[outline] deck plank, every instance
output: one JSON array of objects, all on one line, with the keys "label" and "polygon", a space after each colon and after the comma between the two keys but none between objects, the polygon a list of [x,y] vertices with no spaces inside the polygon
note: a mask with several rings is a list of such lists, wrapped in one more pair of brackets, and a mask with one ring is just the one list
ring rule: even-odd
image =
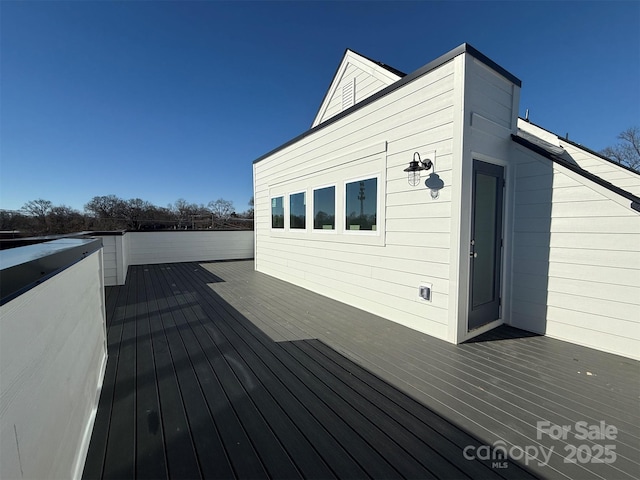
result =
[{"label": "deck plank", "polygon": [[[84,474],[85,478],[517,478],[636,478],[640,476],[639,362],[505,327],[490,332],[464,345],[452,345],[288,283],[253,271],[253,261],[130,266],[126,285],[106,289],[109,360]],[[619,458],[612,464],[566,464],[562,447],[577,442],[536,438],[536,422],[541,419],[558,424],[605,421],[621,430],[614,443]],[[463,449],[491,446],[498,440],[509,446],[535,445],[554,449],[549,466],[508,458],[508,468],[500,468],[490,459],[469,461],[463,457]],[[592,446],[603,443],[591,440],[579,443]]]},{"label": "deck plank", "polygon": [[149,297],[154,295],[144,271],[136,275],[137,307],[136,323],[137,327],[136,338],[136,427],[136,477],[148,479],[167,477],[167,465],[164,447],[163,434],[161,426],[159,396],[157,384],[155,359],[151,340],[150,313],[154,309],[149,303]]},{"label": "deck plank", "polygon": [[[396,478],[398,474],[379,453],[367,448],[366,442],[348,427],[339,416],[319,400],[313,393],[314,385],[308,375],[302,380],[297,374],[304,375],[302,371],[290,371],[279,359],[280,348],[266,337],[261,331],[241,317],[232,315],[233,311],[226,302],[221,303],[201,286],[200,292],[204,294],[203,300],[210,308],[210,316],[220,320],[217,325],[230,343],[235,346],[239,354],[237,361],[241,358],[247,360],[259,378],[277,380],[263,383],[269,391],[278,401],[287,401],[282,397],[293,396],[296,403],[289,402],[287,412],[295,422],[306,430],[306,437],[312,440],[314,448],[318,450],[338,478],[360,478],[367,476],[361,465],[365,464],[372,472],[377,472],[385,478]],[[349,452],[339,446],[338,438],[349,443]]]},{"label": "deck plank", "polygon": [[109,439],[106,450],[103,477],[107,479],[119,479],[135,476],[135,418],[136,374],[135,370],[136,352],[136,293],[135,282],[131,282],[126,289],[126,303],[119,318],[113,324],[121,329],[115,385],[113,395],[113,403],[109,428]]},{"label": "deck plank", "polygon": [[[155,362],[157,382],[160,402],[160,427],[163,433],[165,454],[167,459],[168,478],[201,478],[201,472],[192,437],[172,355],[166,334],[165,327],[166,317],[170,315],[168,303],[162,292],[162,288],[154,278],[149,282],[155,295],[149,299],[150,308],[153,313],[150,317],[150,323],[151,339]],[[131,271],[129,275],[135,273]]]}]

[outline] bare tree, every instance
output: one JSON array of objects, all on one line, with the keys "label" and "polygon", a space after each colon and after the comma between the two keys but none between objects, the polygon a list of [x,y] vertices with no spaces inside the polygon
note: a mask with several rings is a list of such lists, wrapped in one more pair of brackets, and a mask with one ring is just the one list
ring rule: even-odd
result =
[{"label": "bare tree", "polygon": [[37,219],[40,226],[40,231],[45,232],[49,230],[47,222],[47,217],[53,207],[52,202],[47,200],[41,199],[37,199],[25,203],[21,209],[25,214]]},{"label": "bare tree", "polygon": [[0,210],[0,230],[5,231],[31,231],[33,223],[33,218],[25,215],[23,211],[18,211]]},{"label": "bare tree", "polygon": [[197,204],[187,202],[185,199],[181,198],[174,202],[172,208],[174,212],[177,217],[178,223],[178,228],[188,228],[192,223],[193,216],[198,214],[199,208]]},{"label": "bare tree", "polygon": [[234,212],[233,202],[219,198],[218,200],[209,202],[208,207],[212,214],[218,218],[223,220],[227,220]]},{"label": "bare tree", "polygon": [[254,217],[254,197],[252,196],[249,201],[248,204],[250,208],[244,213],[244,217],[253,219]]},{"label": "bare tree", "polygon": [[139,230],[142,225],[142,222],[152,210],[153,205],[149,202],[143,200],[139,198],[133,198],[135,199],[130,199],[123,203],[123,210],[124,218],[127,224],[127,228],[135,230]]},{"label": "bare tree", "polygon": [[51,210],[48,215],[51,232],[56,234],[78,232],[84,231],[86,228],[86,219],[84,215],[78,211],[66,205],[62,205],[60,206],[54,206]]},{"label": "bare tree", "polygon": [[640,173],[640,128],[636,127],[631,127],[619,134],[617,137],[621,142],[613,146],[606,147],[600,153],[622,165],[626,166]]},{"label": "bare tree", "polygon": [[98,223],[100,228],[108,229],[113,228],[124,228],[124,217],[125,201],[115,195],[110,195],[93,197],[84,207],[84,210],[94,215],[99,221]]}]

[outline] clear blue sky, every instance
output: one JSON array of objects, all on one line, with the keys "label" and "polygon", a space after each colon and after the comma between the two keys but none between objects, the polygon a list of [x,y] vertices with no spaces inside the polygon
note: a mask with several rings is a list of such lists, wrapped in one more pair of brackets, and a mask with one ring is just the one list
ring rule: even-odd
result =
[{"label": "clear blue sky", "polygon": [[616,142],[617,133],[640,122],[640,2],[212,2],[18,2],[1,0],[1,53],[0,208],[18,209],[28,200],[42,198],[81,209],[93,196],[113,194],[126,199],[138,197],[163,207],[181,197],[198,205],[221,197],[233,201],[237,211],[244,211],[252,194],[252,160],[308,129],[346,47],[409,73],[466,41],[522,80],[521,115],[529,108],[531,121],[597,150]]}]

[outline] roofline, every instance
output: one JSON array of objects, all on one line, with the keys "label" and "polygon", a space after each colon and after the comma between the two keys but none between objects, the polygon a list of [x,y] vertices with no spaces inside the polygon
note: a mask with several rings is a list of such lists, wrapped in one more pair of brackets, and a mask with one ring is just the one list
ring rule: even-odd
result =
[{"label": "roofline", "polygon": [[352,49],[347,49],[360,56],[387,70],[392,73],[402,78],[406,76],[407,74],[384,63],[373,59],[356,51]]},{"label": "roofline", "polygon": [[[332,79],[335,79],[342,66],[342,63],[349,51],[381,67],[395,75],[403,78],[407,74],[394,68],[363,55],[356,51],[349,48],[346,48],[342,56],[342,61],[338,65],[332,77]],[[326,91],[322,98],[324,99],[319,106],[316,113],[314,117],[314,121],[320,112],[323,106],[324,101],[329,93],[333,84],[333,80],[328,86]]]},{"label": "roofline", "polygon": [[587,152],[624,169],[640,176],[640,172],[626,165],[619,163],[612,159],[581,144],[570,140],[557,134],[554,132],[543,127],[524,118],[518,117],[522,120],[551,134],[556,136],[560,140],[568,143]]},{"label": "roofline", "polygon": [[612,192],[632,202],[630,206],[633,210],[640,212],[640,197],[637,196],[611,183],[604,180],[600,177],[583,169],[580,167],[560,157],[549,152],[543,148],[519,136],[512,134],[511,136],[512,140],[530,150],[562,166],[583,177],[588,179]]},{"label": "roofline", "polygon": [[512,74],[467,43],[464,43],[423,66],[381,90],[334,116],[297,136],[254,160],[253,165],[285,148],[322,129],[334,123],[348,115],[385,96],[439,67],[455,58],[463,53],[467,53],[483,63],[513,83],[520,87],[522,82]]}]

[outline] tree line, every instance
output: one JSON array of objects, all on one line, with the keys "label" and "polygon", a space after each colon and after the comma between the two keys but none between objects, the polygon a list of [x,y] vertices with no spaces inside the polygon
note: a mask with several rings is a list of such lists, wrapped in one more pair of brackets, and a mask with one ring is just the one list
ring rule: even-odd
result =
[{"label": "tree line", "polygon": [[236,213],[233,202],[220,198],[205,205],[192,203],[182,198],[162,208],[139,198],[125,200],[114,195],[94,196],[84,207],[83,212],[65,205],[54,205],[50,200],[40,199],[27,201],[19,211],[0,210],[0,230],[18,232],[23,235],[41,235],[70,233],[84,231],[117,230],[158,230],[253,229],[253,197],[249,202],[249,209],[241,213]]}]

